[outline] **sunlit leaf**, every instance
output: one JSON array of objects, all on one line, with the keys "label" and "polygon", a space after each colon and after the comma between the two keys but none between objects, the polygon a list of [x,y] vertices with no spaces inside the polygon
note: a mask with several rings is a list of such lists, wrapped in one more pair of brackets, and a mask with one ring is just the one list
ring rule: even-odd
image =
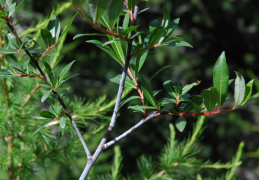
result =
[{"label": "sunlit leaf", "polygon": [[181,132],[183,132],[184,128],[185,129],[187,122],[185,118],[184,117],[180,117],[176,120],[175,124],[176,128]]},{"label": "sunlit leaf", "polygon": [[42,104],[49,96],[51,92],[51,90],[47,91],[46,91],[43,95],[41,99]]},{"label": "sunlit leaf", "polygon": [[235,106],[239,106],[243,101],[244,100],[246,87],[244,77],[238,72],[234,72],[236,73],[235,86],[235,91],[234,95],[235,101]]},{"label": "sunlit leaf", "polygon": [[254,80],[252,80],[246,84],[245,90],[245,94],[244,99],[242,103],[242,105],[246,103],[249,99],[252,93],[252,89]]},{"label": "sunlit leaf", "polygon": [[51,46],[52,44],[52,39],[53,41],[52,35],[49,30],[45,29],[41,29],[41,36],[43,39],[47,48]]},{"label": "sunlit leaf", "polygon": [[156,102],[154,98],[153,94],[149,86],[146,81],[142,78],[141,81],[141,88],[142,90],[144,95],[153,107],[157,106],[156,105]]},{"label": "sunlit leaf", "polygon": [[52,35],[52,37],[56,43],[57,39],[58,40],[60,32],[60,27],[61,29],[60,24],[60,22],[59,22],[57,17],[56,16],[55,14],[50,20],[48,25],[48,29]]},{"label": "sunlit leaf", "polygon": [[[135,84],[130,78],[126,76],[125,82],[124,86],[125,84],[125,87],[134,88],[136,88]],[[122,75],[117,75],[117,76],[111,79],[110,80],[110,81],[115,83],[120,84],[121,76]]]},{"label": "sunlit leaf", "polygon": [[214,67],[213,72],[213,84],[214,86],[217,90],[219,94],[219,98],[218,102],[219,106],[223,105],[223,104],[225,101],[227,94],[228,91],[229,75],[228,67],[226,61],[225,52],[223,51],[221,55],[219,57]]},{"label": "sunlit leaf", "polygon": [[65,128],[66,122],[65,118],[63,117],[61,117],[59,121],[60,125],[61,128]]},{"label": "sunlit leaf", "polygon": [[199,85],[201,81],[196,81],[198,82],[193,82],[195,83],[185,85],[182,90],[183,90],[182,93],[182,95],[186,94],[186,93],[190,91],[188,90],[190,90],[195,86]]},{"label": "sunlit leaf", "polygon": [[214,109],[219,97],[219,94],[216,88],[214,87],[210,87],[212,88],[202,90],[201,95],[201,96],[204,100],[204,104],[206,108],[209,112],[213,111],[213,109]]},{"label": "sunlit leaf", "polygon": [[109,17],[109,24],[111,29],[113,29],[113,28],[117,21],[123,8],[124,0],[113,0],[110,7],[108,15]]},{"label": "sunlit leaf", "polygon": [[94,23],[98,22],[100,18],[101,18],[105,11],[107,7],[109,0],[88,0],[89,5],[90,9],[90,12],[92,16],[93,20]]},{"label": "sunlit leaf", "polygon": [[67,67],[63,68],[59,75],[58,80],[58,84],[63,80],[68,72],[75,61],[75,60],[71,62],[67,65],[65,66]]}]

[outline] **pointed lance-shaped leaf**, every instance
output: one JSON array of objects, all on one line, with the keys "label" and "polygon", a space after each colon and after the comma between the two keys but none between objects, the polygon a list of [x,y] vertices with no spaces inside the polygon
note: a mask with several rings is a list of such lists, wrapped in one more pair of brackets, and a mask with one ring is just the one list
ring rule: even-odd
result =
[{"label": "pointed lance-shaped leaf", "polygon": [[221,55],[219,57],[214,67],[213,72],[213,85],[217,90],[219,94],[219,98],[218,102],[219,106],[222,106],[225,101],[227,95],[228,89],[229,76],[229,72],[228,67],[226,61],[225,52],[223,51]]},{"label": "pointed lance-shaped leaf", "polygon": [[113,29],[113,28],[115,25],[121,13],[123,8],[124,0],[113,0],[110,7],[108,15],[109,17],[109,24],[111,29]]},{"label": "pointed lance-shaped leaf", "polygon": [[162,27],[158,27],[156,28],[151,32],[149,37],[149,41],[148,45],[152,45],[156,43],[156,42],[161,36],[163,31]]},{"label": "pointed lance-shaped leaf", "polygon": [[43,95],[41,99],[42,104],[49,96],[51,92],[51,90],[47,91],[46,91]]},{"label": "pointed lance-shaped leaf", "polygon": [[51,120],[43,124],[36,129],[32,135],[34,136],[36,133],[46,126],[54,120]]},{"label": "pointed lance-shaped leaf", "polygon": [[18,60],[16,56],[12,54],[9,54],[5,56],[6,59],[9,65],[9,66],[21,71],[22,69],[19,63],[18,64]]},{"label": "pointed lance-shaped leaf", "polygon": [[173,21],[169,22],[169,25],[167,26],[167,30],[165,39],[169,38],[174,31],[178,25],[180,20],[180,18],[176,18],[178,19],[174,19]]},{"label": "pointed lance-shaped leaf", "polygon": [[183,132],[184,128],[185,129],[187,122],[185,118],[181,116],[181,117],[178,118],[175,123],[176,128],[181,132]]},{"label": "pointed lance-shaped leaf", "polygon": [[43,63],[46,69],[47,74],[53,88],[55,85],[54,76],[51,68],[47,62],[45,61],[43,61]]},{"label": "pointed lance-shaped leaf", "polygon": [[[125,87],[134,88],[136,88],[135,84],[130,78],[126,76],[125,82],[124,86],[125,84]],[[110,79],[110,81],[115,83],[120,84],[121,75],[117,75],[116,77]]]},{"label": "pointed lance-shaped leaf", "polygon": [[103,43],[97,40],[89,40],[85,42],[90,43],[92,43],[96,45],[98,47],[106,52],[115,60],[121,65],[123,66],[124,64],[122,60],[121,61],[121,57],[120,59],[109,46],[103,46]]},{"label": "pointed lance-shaped leaf", "polygon": [[141,78],[141,88],[143,92],[144,95],[153,107],[157,106],[156,105],[156,101],[155,100],[152,92],[151,89],[148,84],[144,79],[145,78]]},{"label": "pointed lance-shaped leaf", "polygon": [[61,26],[60,28],[60,23],[57,17],[56,16],[55,14],[50,20],[48,26],[48,28],[47,28],[50,32],[51,33],[54,40],[55,43],[57,40],[58,40],[60,32]]},{"label": "pointed lance-shaped leaf", "polygon": [[245,96],[243,101],[241,105],[245,104],[249,99],[252,93],[252,89],[254,80],[249,81],[246,85],[245,92]]},{"label": "pointed lance-shaped leaf", "polygon": [[122,47],[121,42],[119,38],[109,37],[109,38],[110,41],[114,41],[114,43],[111,43],[111,45],[113,49],[116,54],[120,59],[121,62],[124,62],[125,56],[124,58],[124,53]]},{"label": "pointed lance-shaped leaf", "polygon": [[159,27],[161,27],[161,25],[159,21],[158,20],[154,20],[154,22],[153,20],[149,26],[149,31],[150,33],[155,29]]},{"label": "pointed lance-shaped leaf", "polygon": [[16,36],[10,33],[7,34],[8,44],[11,49],[20,49],[20,44],[17,39]]},{"label": "pointed lance-shaped leaf", "polygon": [[61,72],[58,78],[58,84],[63,80],[68,72],[75,61],[75,60],[71,62],[61,71]]},{"label": "pointed lance-shaped leaf", "polygon": [[[62,32],[60,36],[57,41],[57,44],[63,37],[64,35],[65,37],[67,33],[72,24],[75,17],[76,17],[77,13],[71,18],[71,19],[67,25]],[[75,38],[74,36],[73,40]]]},{"label": "pointed lance-shaped leaf", "polygon": [[163,84],[163,85],[165,89],[170,95],[176,99],[178,98],[178,96],[176,92],[174,87],[174,83],[171,82],[171,80],[167,80],[169,81],[165,81]]},{"label": "pointed lance-shaped leaf", "polygon": [[109,0],[88,0],[89,6],[90,8],[90,12],[92,16],[94,24],[95,23],[97,23],[104,13],[107,7]]},{"label": "pointed lance-shaped leaf", "polygon": [[238,72],[234,72],[236,73],[235,86],[235,94],[234,92],[235,105],[236,107],[240,105],[241,105],[242,101],[243,102],[245,95],[245,89],[246,89],[244,77]]},{"label": "pointed lance-shaped leaf", "polygon": [[65,118],[63,117],[61,117],[59,122],[60,124],[60,126],[62,129],[65,128],[66,122]]},{"label": "pointed lance-shaped leaf", "polygon": [[53,41],[52,35],[48,29],[41,29],[41,36],[43,39],[47,48],[51,46],[52,45],[52,41]]},{"label": "pointed lance-shaped leaf", "polygon": [[217,89],[213,87],[210,87],[212,88],[202,90],[201,95],[201,96],[204,100],[204,104],[206,108],[209,112],[213,111],[213,109],[214,109],[219,97],[219,95]]},{"label": "pointed lance-shaped leaf", "polygon": [[48,111],[44,110],[45,111],[41,111],[40,114],[41,117],[52,119],[56,117],[55,114],[52,113]]}]

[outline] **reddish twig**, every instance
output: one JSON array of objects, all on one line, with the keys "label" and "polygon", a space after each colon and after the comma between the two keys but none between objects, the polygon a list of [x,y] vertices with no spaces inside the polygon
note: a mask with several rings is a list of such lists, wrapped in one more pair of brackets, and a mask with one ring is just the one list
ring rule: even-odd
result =
[{"label": "reddish twig", "polygon": [[47,47],[46,51],[41,54],[36,61],[40,60],[41,58],[47,54],[50,50],[56,46],[56,43],[52,44],[48,49]]}]

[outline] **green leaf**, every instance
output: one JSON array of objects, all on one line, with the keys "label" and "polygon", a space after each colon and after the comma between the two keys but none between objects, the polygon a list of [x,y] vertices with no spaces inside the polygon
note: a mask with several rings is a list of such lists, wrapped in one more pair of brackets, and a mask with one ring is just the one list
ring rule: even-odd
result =
[{"label": "green leaf", "polygon": [[176,28],[178,26],[180,19],[181,18],[178,18],[170,22],[168,26],[167,27],[167,31],[165,39],[169,38],[170,36]]},{"label": "green leaf", "polygon": [[184,46],[191,47],[192,49],[192,44],[191,46],[188,42],[184,41],[173,41],[175,42],[167,43],[163,43],[160,45],[164,46],[179,47]]},{"label": "green leaf", "polygon": [[170,95],[176,99],[178,99],[182,94],[182,88],[180,83],[176,82],[177,83],[172,83],[171,80],[167,80],[169,81],[165,81],[163,84],[163,85],[165,89]]},{"label": "green leaf", "polygon": [[153,107],[157,106],[156,105],[156,102],[154,98],[153,94],[149,86],[146,81],[142,78],[141,81],[141,88],[142,90],[144,95]]},{"label": "green leaf", "polygon": [[41,111],[40,114],[41,117],[47,118],[51,119],[56,118],[55,114],[52,113],[48,111],[44,110],[45,111]]},{"label": "green leaf", "polygon": [[128,10],[124,18],[123,23],[123,27],[122,25],[124,31],[125,30],[128,28],[129,24],[130,17],[130,13]]},{"label": "green leaf", "polygon": [[49,96],[51,92],[51,90],[47,91],[46,91],[43,95],[41,99],[42,104]]},{"label": "green leaf", "polygon": [[184,34],[180,35],[179,35],[168,38],[162,41],[160,41],[160,42],[168,44],[174,41],[179,41],[179,40],[184,38],[188,38],[192,37],[192,35]]},{"label": "green leaf", "polygon": [[109,25],[112,30],[119,17],[121,12],[122,12],[124,1],[125,0],[113,0],[110,7],[108,15],[109,17]]},{"label": "green leaf", "polygon": [[155,108],[151,106],[141,106],[138,105],[134,106],[130,106],[127,108],[132,109],[138,112],[144,113],[145,108],[146,109],[150,109],[155,110]]},{"label": "green leaf", "polygon": [[190,90],[195,86],[199,85],[201,81],[196,81],[198,82],[193,82],[195,83],[185,85],[182,90],[183,90],[182,93],[182,95],[186,94],[186,93],[190,91],[188,90]]},{"label": "green leaf", "polygon": [[147,51],[149,50],[145,51],[141,53],[139,53],[136,57],[136,65],[137,63],[136,68],[137,72],[139,72],[141,69],[147,57],[149,51]]},{"label": "green leaf", "polygon": [[225,52],[223,51],[221,55],[219,57],[214,67],[213,72],[213,85],[217,90],[219,94],[219,98],[218,102],[219,106],[222,106],[225,101],[227,94],[228,90],[229,76],[229,72],[228,67],[226,61]]},{"label": "green leaf", "polygon": [[109,37],[109,40],[112,40],[116,42],[111,44],[113,49],[116,54],[120,59],[121,62],[124,62],[125,57],[124,56],[123,50],[121,44],[121,42],[119,38]]},{"label": "green leaf", "polygon": [[19,52],[19,49],[4,49],[0,48],[0,54],[15,54]]},{"label": "green leaf", "polygon": [[109,0],[88,0],[89,5],[90,9],[90,12],[92,16],[94,24],[95,23],[97,23],[104,13],[108,4]]},{"label": "green leaf", "polygon": [[[132,88],[136,88],[135,84],[130,78],[126,76],[126,78],[124,86],[127,87]],[[110,79],[110,81],[115,83],[120,84],[121,75],[117,75],[116,77]]]},{"label": "green leaf", "polygon": [[64,127],[65,129],[66,121],[64,117],[61,117],[60,120],[59,124],[60,122],[60,126],[63,130]]},{"label": "green leaf", "polygon": [[185,118],[181,116],[181,117],[178,118],[175,123],[176,128],[181,132],[183,132],[184,128],[185,129],[187,122]]},{"label": "green leaf", "polygon": [[62,86],[60,85],[67,81],[71,78],[72,78],[78,75],[79,74],[74,74],[70,76],[66,79],[59,82],[58,86]]},{"label": "green leaf", "polygon": [[136,4],[136,0],[128,0],[128,7],[130,11],[134,11],[134,10]]},{"label": "green leaf", "polygon": [[170,19],[170,15],[165,7],[164,6],[163,13],[163,18],[162,22],[163,32],[161,37],[159,41],[160,44],[165,38],[167,30],[167,26],[169,25]]},{"label": "green leaf", "polygon": [[13,14],[15,10],[16,5],[16,1],[15,3],[13,3],[10,7],[8,11],[8,17],[11,17]]},{"label": "green leaf", "polygon": [[125,35],[135,30],[140,26],[138,25],[134,26],[131,26],[127,28],[122,31],[122,35]]},{"label": "green leaf", "polygon": [[249,99],[252,93],[252,89],[254,80],[249,81],[246,85],[245,90],[245,95],[243,101],[241,105],[245,104]]},{"label": "green leaf", "polygon": [[88,33],[86,34],[78,34],[73,37],[73,40],[80,37],[87,36],[101,36],[108,37],[112,36],[108,34],[94,33]]},{"label": "green leaf", "polygon": [[[73,22],[74,18],[76,17],[77,13],[76,13],[69,22],[63,31],[60,37],[58,38],[57,43],[62,39],[62,37],[66,35]],[[75,38],[74,36],[73,40]]]},{"label": "green leaf", "polygon": [[7,78],[12,76],[13,75],[8,72],[4,72],[0,71],[0,79],[2,79]]},{"label": "green leaf", "polygon": [[54,76],[52,72],[52,70],[48,63],[45,61],[43,61],[44,66],[45,66],[48,77],[51,83],[52,87],[55,87],[55,83],[56,84],[54,80]]},{"label": "green leaf", "polygon": [[8,33],[7,36],[8,40],[8,44],[11,49],[20,49],[20,44],[15,36],[16,35],[14,35],[10,33]]},{"label": "green leaf", "polygon": [[85,42],[89,43],[93,43],[94,44],[98,47],[106,52],[115,60],[121,65],[123,66],[124,63],[123,62],[121,59],[121,58],[118,57],[111,48],[107,46],[103,46],[103,43],[97,40],[89,40]]},{"label": "green leaf", "polygon": [[52,35],[52,36],[54,40],[54,42],[58,42],[57,41],[59,37],[60,31],[60,23],[57,18],[56,15],[53,15],[49,22],[48,27],[48,29]]},{"label": "green leaf", "polygon": [[45,43],[46,47],[50,47],[52,45],[52,41],[53,41],[52,35],[49,30],[45,29],[41,29],[41,36],[43,39]]},{"label": "green leaf", "polygon": [[35,134],[47,125],[53,121],[54,120],[51,120],[43,124],[36,129],[32,135],[34,136]]},{"label": "green leaf", "polygon": [[132,96],[124,100],[120,103],[120,105],[119,109],[125,104],[130,101],[136,99],[140,99],[140,97],[138,96]]},{"label": "green leaf", "polygon": [[63,80],[70,69],[75,61],[75,60],[71,62],[67,65],[65,66],[67,67],[63,68],[58,78],[58,84]]},{"label": "green leaf", "polygon": [[5,56],[6,59],[10,67],[12,67],[21,71],[22,69],[19,63],[18,64],[18,60],[15,55],[11,54],[9,54]]},{"label": "green leaf", "polygon": [[109,25],[109,18],[106,10],[103,14],[103,15],[100,19],[100,23],[105,27],[109,29],[111,29]]},{"label": "green leaf", "polygon": [[235,106],[237,106],[241,105],[241,104],[243,101],[245,97],[245,89],[246,91],[245,81],[243,77],[239,72],[234,72],[236,73],[235,86],[235,91],[234,96],[235,102]]},{"label": "green leaf", "polygon": [[153,20],[149,26],[149,32],[153,32],[153,30],[159,27],[161,27],[161,25],[159,21],[158,20],[154,20],[154,22]]},{"label": "green leaf", "polygon": [[166,65],[168,66],[165,66],[161,68],[150,78],[148,82],[149,82],[157,75],[164,70],[172,66],[170,65]]},{"label": "green leaf", "polygon": [[151,33],[149,37],[149,41],[148,45],[152,45],[156,43],[156,42],[161,36],[163,31],[162,27],[158,27],[154,29]]},{"label": "green leaf", "polygon": [[213,109],[214,109],[219,97],[219,95],[217,89],[214,87],[210,87],[212,88],[202,90],[201,95],[201,96],[204,100],[204,104],[206,108],[209,112],[213,111]]}]

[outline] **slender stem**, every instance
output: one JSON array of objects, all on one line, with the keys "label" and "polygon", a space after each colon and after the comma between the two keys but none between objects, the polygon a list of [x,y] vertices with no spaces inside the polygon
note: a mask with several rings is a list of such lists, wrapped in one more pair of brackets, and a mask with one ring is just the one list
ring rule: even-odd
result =
[{"label": "slender stem", "polygon": [[161,113],[154,112],[147,117],[138,122],[138,123],[125,132],[119,136],[115,138],[109,142],[105,144],[104,144],[103,148],[106,149],[112,145],[114,144],[121,139],[125,137],[135,130],[136,129],[142,125],[146,122],[154,118],[158,117],[162,115]]},{"label": "slender stem", "polygon": [[[95,162],[104,148],[104,144],[106,143],[108,137],[109,137],[112,130],[115,125],[117,116],[117,113],[121,99],[124,88],[124,85],[126,77],[129,64],[131,57],[132,40],[130,39],[131,40],[127,41],[127,54],[126,56],[124,65],[120,81],[120,83],[118,91],[117,98],[114,109],[112,117],[108,128],[107,131],[99,144],[91,160],[89,160],[83,172],[80,177],[80,180],[84,180],[86,178],[92,167]],[[131,26],[135,24],[139,10],[139,5],[138,3],[135,7],[134,12],[134,18],[132,22],[131,21]],[[130,38],[131,34],[131,32],[129,36]]]}]

